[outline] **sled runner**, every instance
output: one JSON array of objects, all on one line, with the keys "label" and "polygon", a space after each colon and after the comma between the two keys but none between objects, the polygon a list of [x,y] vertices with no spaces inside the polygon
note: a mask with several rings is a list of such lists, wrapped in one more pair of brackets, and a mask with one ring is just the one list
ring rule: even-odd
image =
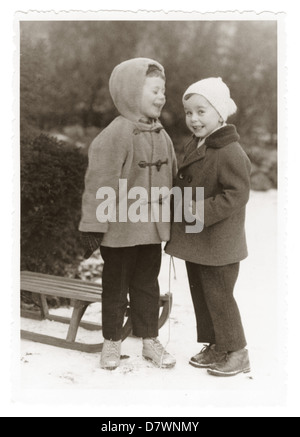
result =
[{"label": "sled runner", "polygon": [[[81,320],[85,312],[90,303],[101,302],[102,289],[100,284],[82,280],[25,271],[21,271],[21,291],[26,291],[35,293],[39,296],[41,305],[39,312],[26,309],[21,309],[21,317],[32,318],[42,320],[46,319],[68,324],[69,326],[66,339],[59,338],[55,336],[47,335],[25,330],[21,330],[21,338],[59,347],[88,352],[101,352],[103,343],[90,344],[76,341],[76,337],[79,326],[89,330],[101,330],[101,325],[93,322]],[[71,317],[66,317],[50,314],[47,300],[47,296],[52,297],[58,297],[70,299],[73,309]],[[172,304],[172,295],[168,293],[164,295],[160,295],[159,306],[160,304],[159,329],[164,325],[169,316]],[[131,328],[130,307],[128,303],[125,320],[122,330],[122,341],[131,334]]]}]

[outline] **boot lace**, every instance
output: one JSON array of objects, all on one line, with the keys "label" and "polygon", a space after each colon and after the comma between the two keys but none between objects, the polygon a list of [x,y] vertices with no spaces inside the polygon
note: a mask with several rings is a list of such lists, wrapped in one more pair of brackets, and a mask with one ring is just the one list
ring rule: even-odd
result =
[{"label": "boot lace", "polygon": [[157,338],[153,338],[151,339],[153,347],[155,348],[157,352],[162,353],[166,350],[165,349]]},{"label": "boot lace", "polygon": [[160,357],[160,361],[159,366],[161,368],[163,364],[164,358],[167,358],[169,354],[165,351],[165,347],[162,345],[158,339],[159,338],[152,338],[152,346]]},{"label": "boot lace", "polygon": [[114,358],[118,358],[119,356],[119,343],[112,340],[110,340],[107,344],[107,351],[108,355],[109,355]]},{"label": "boot lace", "polygon": [[210,344],[206,345],[201,349],[200,354],[202,354],[207,355],[212,354],[213,357],[221,356],[223,360],[224,359],[226,362],[228,359],[228,353],[226,352],[218,352],[213,348],[214,344]]},{"label": "boot lace", "polygon": [[203,345],[205,346],[201,349],[200,354],[205,354],[209,353],[210,350],[212,346],[213,345],[209,344],[207,345]]}]

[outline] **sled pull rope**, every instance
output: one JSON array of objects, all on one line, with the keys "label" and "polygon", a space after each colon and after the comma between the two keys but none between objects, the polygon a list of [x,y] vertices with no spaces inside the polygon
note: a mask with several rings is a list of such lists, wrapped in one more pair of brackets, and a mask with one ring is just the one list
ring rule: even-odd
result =
[{"label": "sled pull rope", "polygon": [[[176,270],[174,261],[174,257],[172,256],[171,255],[171,260],[174,272],[174,277],[175,281],[177,279],[176,276]],[[170,289],[170,277],[169,279],[169,291]],[[169,274],[171,274],[170,271],[169,269]]]},{"label": "sled pull rope", "polygon": [[[170,323],[170,319],[171,305],[169,300],[168,315],[168,335],[166,343],[163,348],[162,357],[161,355],[160,369],[162,366],[162,362],[164,353],[170,341],[170,334],[171,328]],[[168,294],[171,295],[171,267],[173,267],[174,273],[174,278],[176,281],[176,273],[174,260],[173,256],[170,256],[169,267],[169,271],[168,290]]]}]

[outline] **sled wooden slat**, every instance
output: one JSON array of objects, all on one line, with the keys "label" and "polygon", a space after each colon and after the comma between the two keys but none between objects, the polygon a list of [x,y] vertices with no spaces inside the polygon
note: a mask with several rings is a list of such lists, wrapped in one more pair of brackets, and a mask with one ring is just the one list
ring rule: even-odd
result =
[{"label": "sled wooden slat", "polygon": [[[87,307],[92,303],[101,302],[102,298],[102,288],[101,284],[93,283],[88,281],[26,271],[21,271],[21,291],[25,291],[33,293],[40,297],[40,312],[21,309],[21,317],[30,318],[41,320],[45,319],[58,322],[64,323],[69,325],[66,339],[59,338],[55,336],[47,335],[25,330],[21,330],[21,338],[54,346],[87,352],[98,352],[102,350],[103,343],[89,344],[76,341],[77,332],[79,327],[91,330],[101,330],[101,324],[83,320],[82,319]],[[73,305],[73,309],[71,317],[67,317],[56,315],[50,313],[47,301],[47,297],[58,297],[70,299]],[[164,295],[160,295],[159,303],[160,307],[159,328],[163,326],[169,316],[172,304],[172,295],[168,293]],[[127,318],[122,329],[122,340],[131,334],[132,326],[131,327],[130,309],[128,305],[126,316]]]},{"label": "sled wooden slat", "polygon": [[24,339],[33,341],[45,344],[68,349],[75,350],[92,353],[101,352],[103,343],[95,344],[90,344],[79,342],[71,342],[60,338],[42,334],[30,332],[31,331],[21,330],[21,338]]},{"label": "sled wooden slat", "polygon": [[[30,272],[23,271],[22,274],[22,279],[24,280],[29,279],[33,282],[34,281],[39,282],[44,281],[42,282],[65,284],[67,285],[72,284],[76,286],[77,285],[81,284],[82,287],[86,286],[87,288],[91,289],[95,288],[96,289],[98,288],[99,284],[92,282],[84,281],[77,279],[70,278],[58,276],[43,274],[34,272]],[[35,276],[33,278],[33,273],[34,273]]]},{"label": "sled wooden slat", "polygon": [[23,283],[22,281],[22,291],[26,291],[52,296],[73,299],[77,300],[79,298],[88,302],[101,302],[101,292],[96,293],[95,291],[91,293],[85,289],[84,290],[62,287],[57,284],[51,285],[43,283],[39,284],[35,282],[31,284],[28,280]]}]

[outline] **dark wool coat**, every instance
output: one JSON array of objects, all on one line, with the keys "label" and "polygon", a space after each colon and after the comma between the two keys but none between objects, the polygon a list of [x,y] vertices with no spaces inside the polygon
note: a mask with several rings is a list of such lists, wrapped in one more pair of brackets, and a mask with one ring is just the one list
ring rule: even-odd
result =
[{"label": "dark wool coat", "polygon": [[193,200],[195,195],[196,187],[204,187],[204,226],[202,231],[198,233],[186,233],[186,222],[173,222],[171,230],[171,237],[165,248],[166,253],[193,263],[216,266],[229,264],[237,262],[248,256],[245,233],[245,207],[249,198],[250,186],[250,173],[251,165],[248,157],[238,142],[239,138],[234,125],[226,125],[207,137],[203,146],[197,148],[198,138],[193,138],[187,146],[184,160],[178,172],[175,185],[181,188],[188,187],[193,187]]}]

